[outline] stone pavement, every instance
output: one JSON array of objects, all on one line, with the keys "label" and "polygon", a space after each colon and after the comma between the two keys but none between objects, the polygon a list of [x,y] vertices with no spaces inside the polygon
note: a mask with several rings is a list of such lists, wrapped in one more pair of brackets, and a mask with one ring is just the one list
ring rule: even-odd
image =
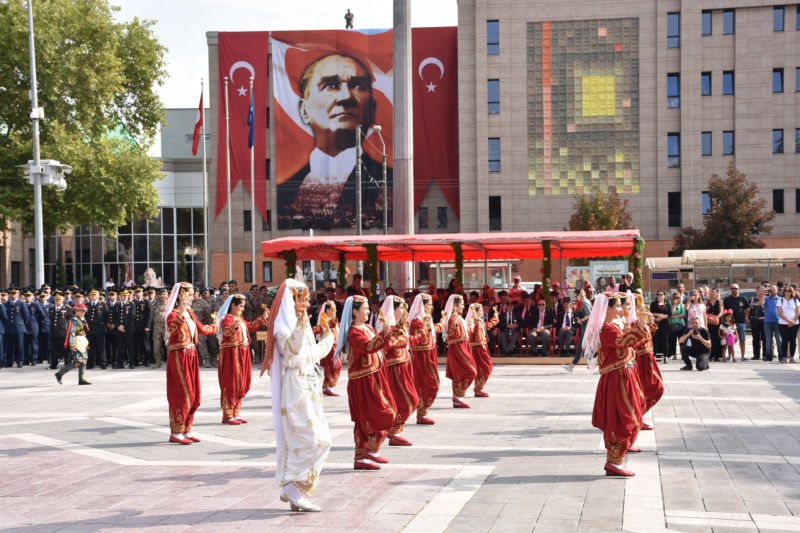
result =
[{"label": "stone pavement", "polygon": [[[335,443],[314,501],[323,506],[323,513],[295,514],[277,499],[268,380],[256,378],[243,412],[251,422],[242,426],[221,426],[216,370],[202,370],[203,402],[193,428],[203,442],[186,447],[167,443],[168,430],[163,369],[89,371],[92,387],[77,387],[77,372],[68,373],[61,387],[43,366],[0,371],[0,528],[4,531],[280,531],[478,532],[485,531],[800,531],[800,379],[800,366],[758,362],[717,363],[707,372],[679,372],[678,360],[662,366],[668,391],[651,416],[656,431],[642,433],[638,443],[644,452],[630,457],[627,465],[639,475],[629,480],[602,476],[605,459],[600,432],[589,423],[598,376],[578,367],[570,376],[557,367],[498,365],[488,385],[491,399],[469,399],[473,409],[457,411],[449,407],[450,382],[442,376],[443,391],[432,412],[436,426],[408,426],[404,435],[416,444],[412,447],[383,449],[392,462],[378,473],[352,471],[352,430],[345,396],[325,399]],[[338,391],[347,390],[344,378]]]}]

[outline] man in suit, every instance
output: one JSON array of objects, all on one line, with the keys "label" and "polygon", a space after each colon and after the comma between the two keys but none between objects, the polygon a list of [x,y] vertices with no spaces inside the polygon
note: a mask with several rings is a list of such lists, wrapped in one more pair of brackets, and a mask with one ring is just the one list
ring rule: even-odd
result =
[{"label": "man in suit", "polygon": [[135,340],[136,318],[136,305],[130,297],[130,293],[128,289],[124,288],[119,293],[120,300],[119,309],[119,324],[115,327],[118,331],[118,340],[117,363],[121,369],[127,360],[129,369],[135,369],[137,364],[134,340]]},{"label": "man in suit", "polygon": [[531,329],[534,325],[533,317],[534,315],[535,307],[532,303],[531,295],[524,290],[520,296],[521,304],[516,308],[517,318],[520,330],[520,334],[527,342],[528,334]]},{"label": "man in suit", "polygon": [[106,347],[106,337],[108,329],[108,325],[111,321],[109,309],[105,302],[101,302],[99,296],[99,292],[96,288],[89,291],[89,300],[85,317],[86,322],[88,326],[88,333],[87,337],[89,342],[88,353],[87,369],[91,369],[97,364],[102,369],[107,368]]},{"label": "man in suit", "polygon": [[54,305],[48,302],[50,296],[49,291],[42,289],[38,294],[39,304],[43,311],[38,317],[38,360],[33,363],[42,363],[46,361],[49,363],[50,359],[50,350],[51,346],[50,337],[50,317],[49,309]]},{"label": "man in suit", "polygon": [[[299,81],[301,120],[312,129],[315,146],[306,165],[292,177],[277,187],[279,211],[278,218],[279,229],[347,227],[355,226],[356,174],[357,127],[361,127],[362,135],[366,136],[374,121],[376,104],[372,89],[373,77],[368,67],[356,58],[334,53],[315,60],[306,67]],[[382,164],[372,160],[364,151],[361,156],[362,206],[362,227],[381,227],[383,208],[382,189],[376,182],[382,181]],[[387,188],[390,196],[392,189],[391,169],[387,169]]]},{"label": "man in suit", "polygon": [[[553,326],[554,318],[552,311],[547,308],[546,303],[544,299],[540,299],[537,303],[537,307],[534,311],[533,318],[533,327],[529,330],[528,341],[532,354],[546,355],[550,336],[550,331]],[[536,349],[538,345],[541,345],[541,350]]]},{"label": "man in suit", "polygon": [[24,364],[26,365],[35,366],[39,358],[39,351],[38,347],[39,335],[39,321],[46,318],[44,311],[34,297],[32,290],[26,290],[23,296],[25,303],[28,307],[29,316],[26,325]]},{"label": "man in suit", "polygon": [[508,300],[508,294],[503,290],[500,295],[501,303],[498,310],[499,314],[499,321],[498,325],[500,344],[502,353],[507,357],[511,355],[515,348],[518,341],[520,326],[515,310],[515,305]]},{"label": "man in suit", "polygon": [[9,289],[9,299],[5,304],[8,317],[8,321],[6,329],[6,335],[8,338],[8,352],[6,355],[5,367],[11,367],[14,362],[21,368],[24,357],[26,327],[29,317],[29,308],[19,296],[19,290],[15,288]]},{"label": "man in suit", "polygon": [[574,323],[575,317],[571,307],[571,303],[569,298],[564,298],[556,319],[557,333],[558,337],[557,342],[559,354],[563,355],[567,353],[570,347],[575,324]]},{"label": "man in suit", "polygon": [[65,345],[68,326],[73,315],[72,311],[65,303],[65,298],[61,291],[57,290],[53,292],[53,298],[54,302],[52,307],[48,309],[50,336],[50,369],[56,369],[58,365],[59,359],[63,359],[67,365],[69,358],[69,347]]}]

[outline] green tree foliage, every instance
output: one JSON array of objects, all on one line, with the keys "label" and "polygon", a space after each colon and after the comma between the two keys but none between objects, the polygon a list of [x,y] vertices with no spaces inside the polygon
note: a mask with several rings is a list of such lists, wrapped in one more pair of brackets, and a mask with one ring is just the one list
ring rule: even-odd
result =
[{"label": "green tree foliage", "polygon": [[[112,234],[132,214],[155,215],[159,198],[153,183],[160,178],[159,164],[147,155],[164,111],[155,89],[165,77],[164,49],[153,35],[151,21],[115,22],[113,13],[119,9],[110,6],[107,0],[37,0],[34,5],[34,20],[39,106],[45,109],[45,119],[40,122],[42,158],[58,160],[73,167],[74,173],[67,177],[68,189],[63,194],[46,186],[43,191],[45,233],[82,224],[93,224]],[[0,2],[0,114],[0,217],[0,229],[7,229],[12,221],[21,222],[24,233],[31,234],[33,229],[33,190],[19,167],[32,158],[30,111],[30,72],[26,6],[20,1]]]},{"label": "green tree foliage", "polygon": [[729,164],[725,179],[714,173],[709,180],[708,187],[712,210],[704,218],[702,230],[685,226],[675,238],[674,253],[680,254],[687,249],[745,249],[762,248],[766,245],[758,236],[771,234],[775,212],[767,208],[767,200],[759,195],[757,183],[747,181],[747,176],[736,168],[736,164],[733,159]]},{"label": "green tree foliage", "polygon": [[573,214],[570,219],[568,230],[573,231],[614,230],[633,229],[632,217],[628,211],[629,199],[622,199],[615,191],[607,195],[599,190],[594,196],[579,196],[575,201]]}]

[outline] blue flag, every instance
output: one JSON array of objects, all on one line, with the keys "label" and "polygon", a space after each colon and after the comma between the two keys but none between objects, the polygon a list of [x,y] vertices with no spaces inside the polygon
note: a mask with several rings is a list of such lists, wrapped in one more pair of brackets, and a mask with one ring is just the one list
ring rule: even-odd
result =
[{"label": "blue flag", "polygon": [[253,92],[251,89],[250,102],[247,121],[248,127],[248,148],[252,148],[254,144],[254,127],[255,123],[254,110],[254,97]]}]

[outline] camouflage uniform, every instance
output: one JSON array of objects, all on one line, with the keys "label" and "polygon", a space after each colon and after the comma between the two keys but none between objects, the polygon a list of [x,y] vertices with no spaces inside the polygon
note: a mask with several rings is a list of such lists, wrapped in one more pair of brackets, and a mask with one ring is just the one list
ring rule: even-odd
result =
[{"label": "camouflage uniform", "polygon": [[[208,325],[213,323],[211,306],[206,301],[201,298],[197,298],[192,304],[191,307],[197,318],[201,324]],[[199,360],[202,361],[205,368],[211,368],[211,362],[209,357],[207,337],[198,332],[198,342],[197,347]]]},{"label": "camouflage uniform", "polygon": [[166,361],[166,325],[164,316],[165,305],[158,300],[153,302],[151,311],[152,323],[152,355],[155,368],[160,368],[162,364],[162,359]]}]

